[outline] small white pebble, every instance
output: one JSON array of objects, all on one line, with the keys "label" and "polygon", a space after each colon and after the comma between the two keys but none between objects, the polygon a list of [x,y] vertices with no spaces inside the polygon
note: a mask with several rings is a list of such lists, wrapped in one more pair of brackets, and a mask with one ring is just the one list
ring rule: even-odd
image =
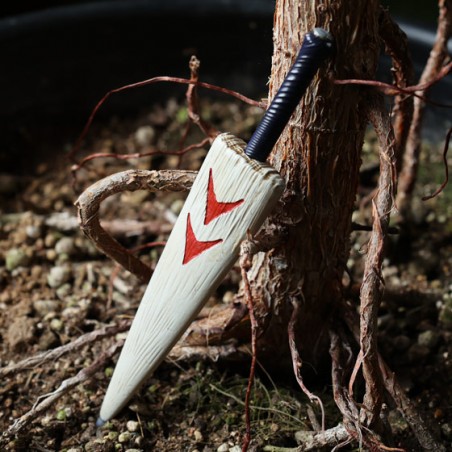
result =
[{"label": "small white pebble", "polygon": [[231,303],[233,302],[235,297],[235,293],[231,291],[226,291],[223,296],[223,302],[226,303]]},{"label": "small white pebble", "polygon": [[50,328],[54,331],[58,332],[62,330],[64,326],[63,322],[58,318],[53,318],[50,323]]},{"label": "small white pebble", "polygon": [[199,442],[203,441],[203,436],[201,432],[199,430],[195,430],[194,433],[194,437],[197,442]]},{"label": "small white pebble", "polygon": [[58,255],[62,254],[66,254],[70,255],[74,253],[75,249],[75,246],[74,239],[70,237],[63,237],[57,241],[55,245],[55,250]]},{"label": "small white pebble", "polygon": [[229,450],[229,445],[226,443],[221,444],[217,449],[217,452],[228,452]]},{"label": "small white pebble", "polygon": [[143,126],[139,128],[138,128],[135,133],[135,139],[138,145],[142,146],[146,146],[151,144],[154,140],[155,136],[155,130],[150,126]]},{"label": "small white pebble", "polygon": [[134,421],[130,420],[132,421],[128,421],[126,425],[129,432],[137,432],[139,429],[139,423],[136,421]]},{"label": "small white pebble", "polygon": [[229,447],[229,452],[241,452],[242,448],[240,446],[236,445],[234,446],[230,448]]},{"label": "small white pebble", "polygon": [[26,227],[26,232],[27,236],[33,239],[36,239],[40,237],[41,233],[41,228],[38,227],[33,225],[30,225]]},{"label": "small white pebble", "polygon": [[130,441],[131,436],[130,432],[122,432],[118,437],[118,442],[121,443],[125,443],[129,441]]}]

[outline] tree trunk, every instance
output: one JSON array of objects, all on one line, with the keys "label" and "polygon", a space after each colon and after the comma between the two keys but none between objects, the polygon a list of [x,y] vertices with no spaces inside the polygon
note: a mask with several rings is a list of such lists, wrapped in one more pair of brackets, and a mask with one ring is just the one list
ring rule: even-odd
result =
[{"label": "tree trunk", "polygon": [[283,356],[288,349],[286,332],[293,301],[301,303],[297,325],[297,338],[302,358],[315,363],[328,324],[327,320],[341,299],[342,279],[350,249],[351,217],[357,191],[361,152],[366,124],[366,90],[358,87],[333,85],[332,78],[373,79],[375,75],[380,46],[378,35],[379,0],[277,0],[274,21],[274,46],[269,97],[273,97],[297,54],[305,33],[316,26],[330,30],[336,41],[336,54],[330,64],[321,69],[274,149],[270,161],[285,179],[287,186],[278,208],[266,225],[266,232],[279,237],[281,241],[271,252],[256,254],[249,274],[257,315],[264,331],[260,343],[259,355]]}]

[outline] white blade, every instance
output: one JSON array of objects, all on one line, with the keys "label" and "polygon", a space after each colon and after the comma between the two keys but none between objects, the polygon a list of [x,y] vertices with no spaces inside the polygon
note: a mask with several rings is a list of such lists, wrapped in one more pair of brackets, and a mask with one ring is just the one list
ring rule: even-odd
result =
[{"label": "white blade", "polygon": [[243,152],[245,143],[229,134],[222,134],[216,138],[201,168],[160,259],[138,309],[106,394],[100,413],[101,421],[109,420],[122,408],[137,389],[162,361],[184,332],[237,259],[241,242],[246,236],[247,229],[253,233],[257,231],[282,193],[284,186],[283,180],[275,170],[266,164],[249,159]]}]

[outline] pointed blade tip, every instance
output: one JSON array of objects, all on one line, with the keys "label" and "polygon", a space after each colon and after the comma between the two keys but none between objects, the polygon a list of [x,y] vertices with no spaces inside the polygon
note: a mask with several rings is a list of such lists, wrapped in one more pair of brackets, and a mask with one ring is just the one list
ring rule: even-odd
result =
[{"label": "pointed blade tip", "polygon": [[99,416],[96,421],[96,427],[99,428],[103,426],[107,421],[103,419]]}]

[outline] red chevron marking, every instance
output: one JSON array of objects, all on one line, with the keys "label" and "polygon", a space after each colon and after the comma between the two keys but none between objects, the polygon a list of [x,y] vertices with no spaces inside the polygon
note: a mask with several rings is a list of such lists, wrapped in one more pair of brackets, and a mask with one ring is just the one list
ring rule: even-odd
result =
[{"label": "red chevron marking", "polygon": [[214,189],[214,184],[212,172],[211,168],[209,172],[209,177],[207,194],[206,211],[204,223],[206,225],[215,219],[223,214],[231,211],[243,203],[244,199],[239,200],[234,202],[218,202]]},{"label": "red chevron marking", "polygon": [[199,241],[195,235],[191,224],[190,213],[187,216],[186,237],[185,250],[184,254],[183,265],[184,265],[191,261],[191,260],[217,244],[222,242],[224,240],[220,239],[211,241]]}]

